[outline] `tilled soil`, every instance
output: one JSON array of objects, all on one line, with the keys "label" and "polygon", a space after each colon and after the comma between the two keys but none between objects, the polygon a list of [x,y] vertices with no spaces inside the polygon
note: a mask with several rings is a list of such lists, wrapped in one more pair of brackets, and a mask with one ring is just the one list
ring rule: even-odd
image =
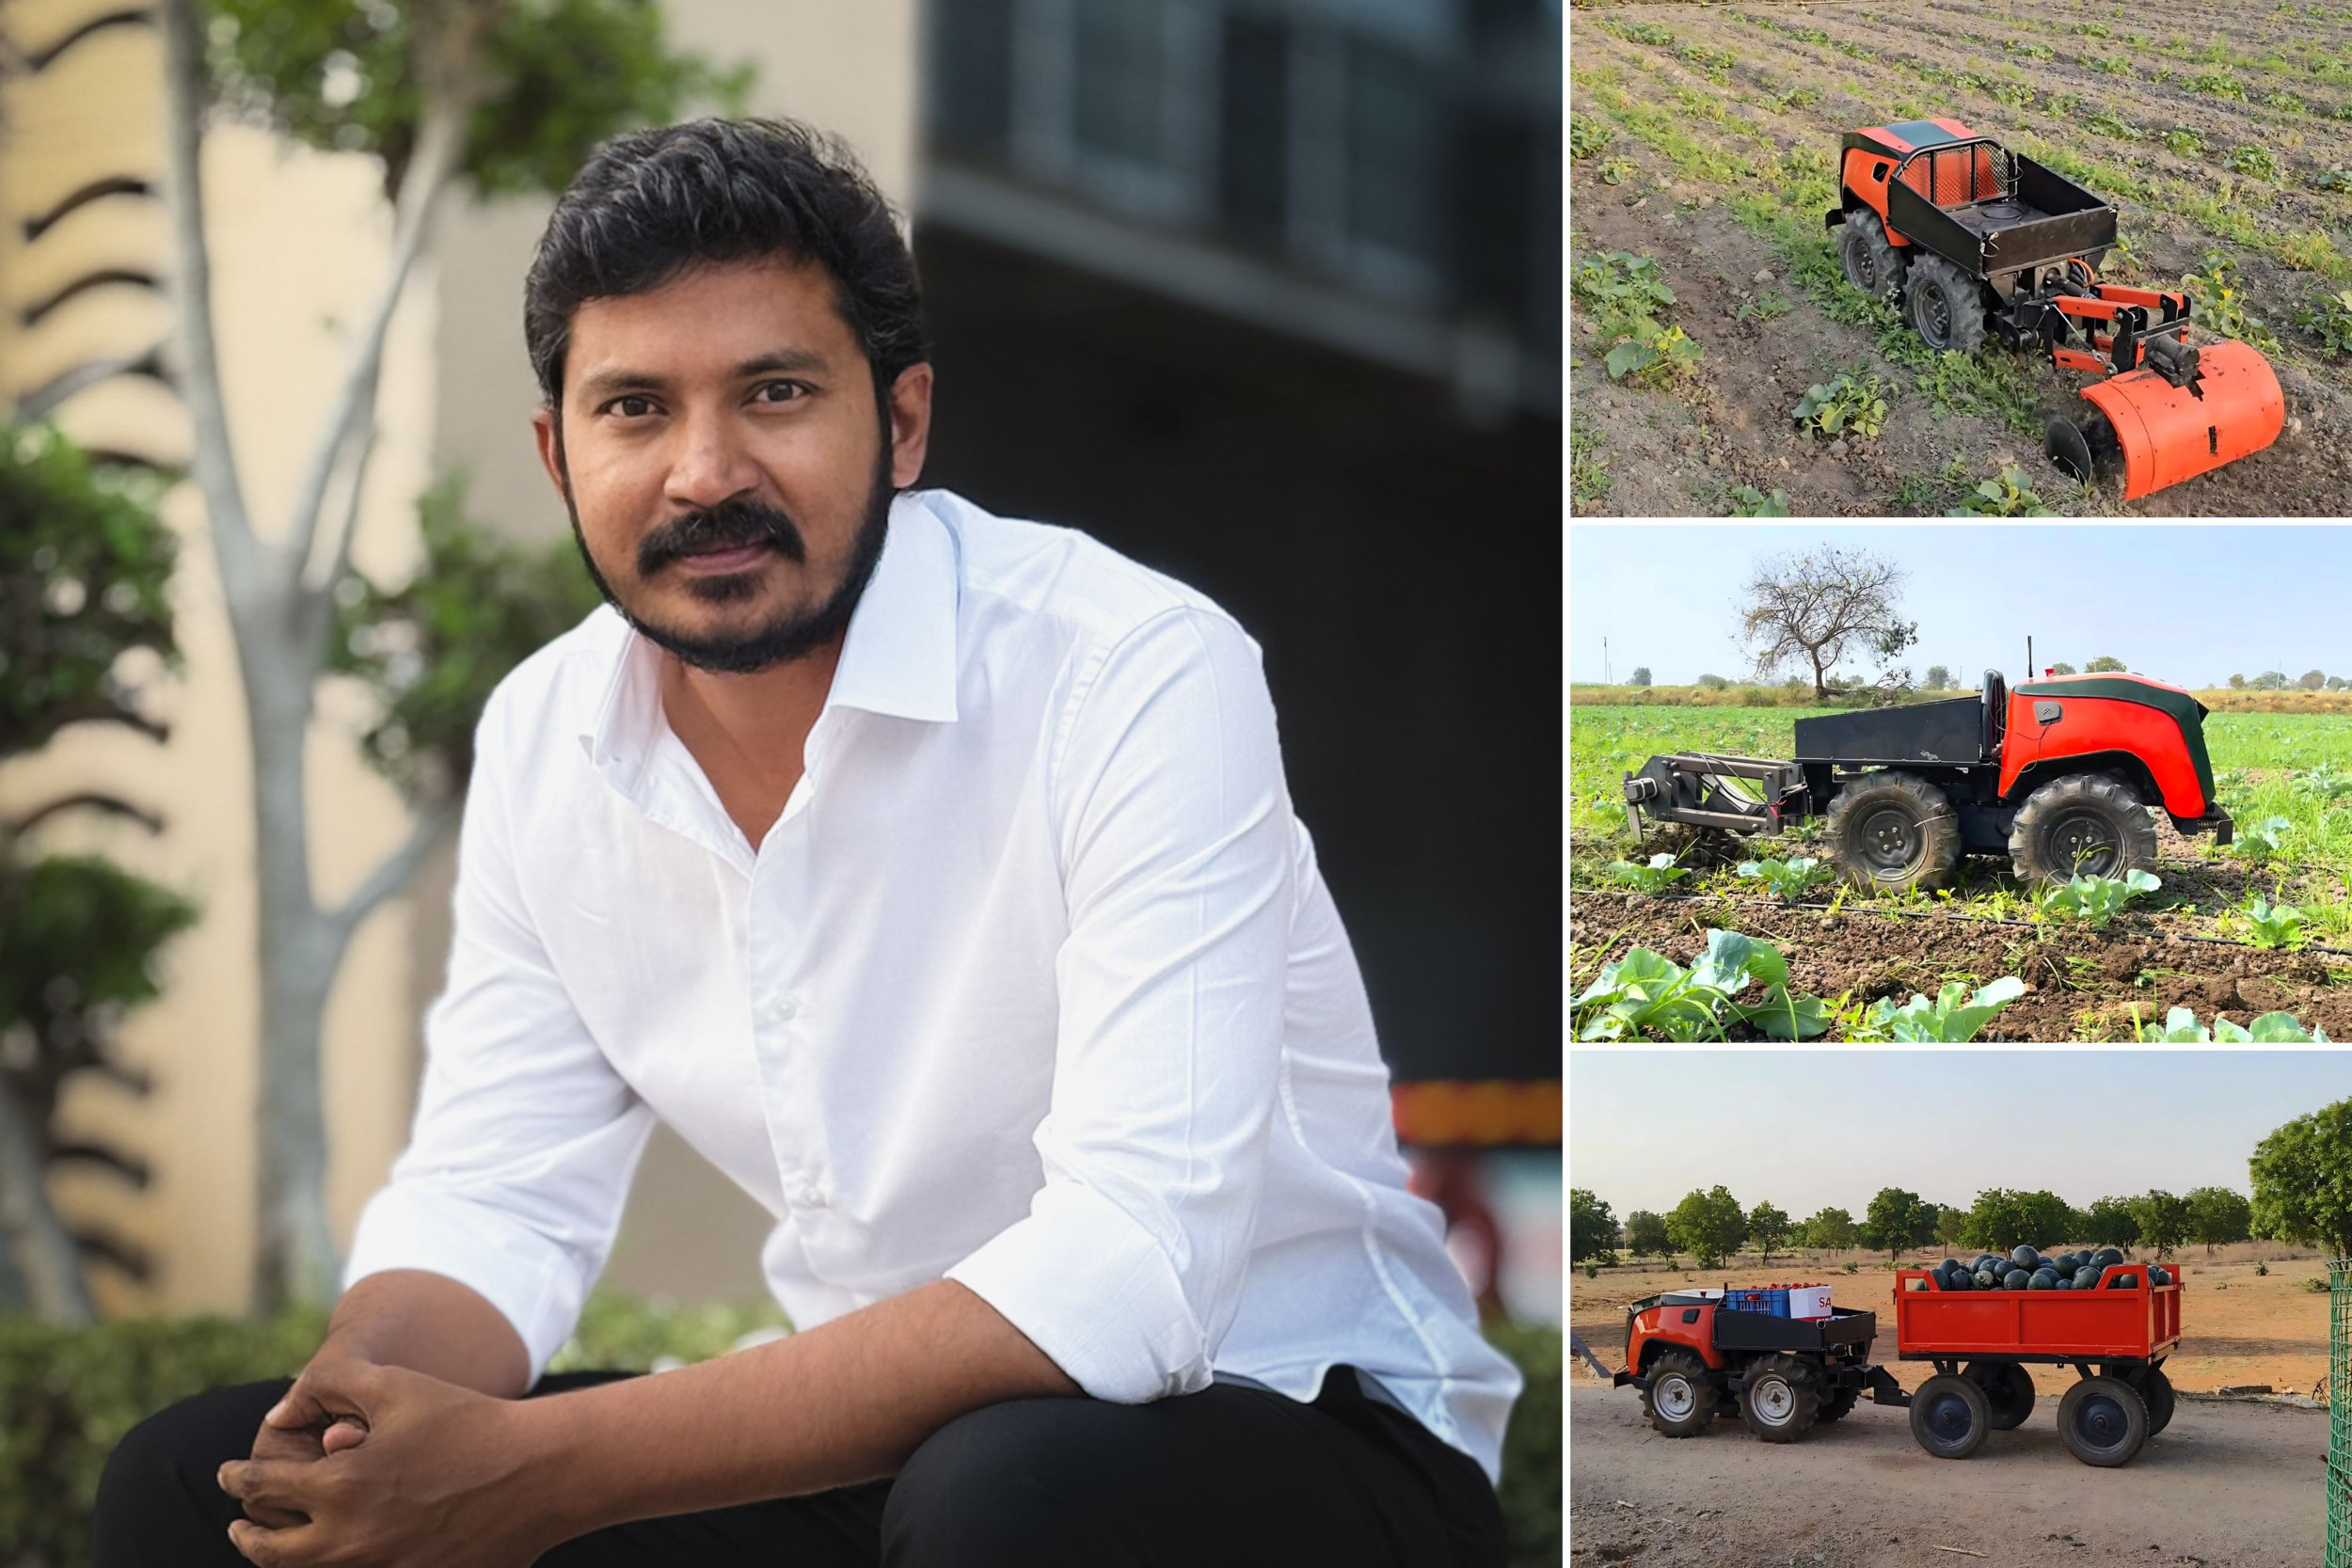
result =
[{"label": "tilled soil", "polygon": [[[2016,462],[2043,500],[2061,513],[2128,515],[2341,515],[2352,511],[2352,372],[2288,328],[2294,309],[2337,285],[2208,233],[2182,214],[2115,193],[2134,282],[2170,282],[2218,250],[2238,261],[2241,292],[2283,342],[2270,357],[2287,402],[2285,432],[2271,449],[2126,505],[2113,481],[2086,493],[2042,457],[2039,436],[1990,415],[1935,414],[1913,378],[1877,355],[1870,330],[1834,323],[1787,281],[1772,245],[1723,210],[1727,193],[1689,181],[1633,136],[1619,135],[1605,156],[1570,164],[1571,255],[1618,248],[1657,259],[1678,301],[1661,318],[1685,329],[1706,355],[1696,376],[1679,387],[1645,390],[1607,380],[1591,322],[1572,312],[1571,420],[1607,487],[1579,489],[1576,510],[1586,515],[1670,515],[1724,512],[1733,486],[1783,490],[1795,515],[1937,515],[1977,481]],[[1987,0],[1928,0],[1915,26],[1888,29],[1883,8],[1836,0],[1826,4],[1743,8],[1768,19],[1791,19],[1883,56],[1870,65],[1743,21],[1737,7],[1643,4],[1578,12],[1573,42],[1576,68],[1615,67],[1636,99],[1662,103],[1678,88],[1723,103],[1774,147],[1834,152],[1839,131],[1888,119],[1887,97],[1924,97],[1987,135],[2030,135],[2201,196],[2230,190],[2257,204],[2265,232],[2352,234],[2352,197],[2312,188],[2317,173],[2352,162],[2352,127],[2321,117],[2352,89],[2297,76],[2294,90],[2315,113],[2201,95],[2178,81],[2122,80],[2090,63],[2132,49],[2009,16]],[[1855,364],[1876,371],[1894,388],[1886,427],[1877,438],[1822,442],[1798,435],[1787,413],[1806,386]],[[1599,18],[1663,24],[1683,42],[1737,55],[1728,84],[1717,84],[1666,50],[1611,36]],[[2143,29],[2236,38],[2240,52],[2261,54],[2252,14],[2211,8],[2137,19]],[[2036,106],[2019,110],[1979,87],[1925,84],[1907,71],[1967,69],[1998,73],[2013,68],[2041,92]],[[2154,134],[2142,139],[2106,137],[2042,105],[2061,90]],[[2083,378],[2018,360],[2044,412],[2074,405]],[[2277,182],[2228,174],[2214,166],[2242,145],[2266,148],[2281,166]],[[2192,129],[2205,143],[2199,154],[2174,154],[2156,136]],[[2050,47],[2050,60],[2021,59],[2004,52],[2010,41]],[[1793,303],[1788,313],[1761,322],[1753,309],[1769,295]],[[1689,133],[1702,142],[1738,133],[1693,119]],[[2221,65],[2247,79],[2250,91],[2277,90],[2271,81]],[[1600,179],[1610,159],[1627,172],[1615,186]],[[1575,112],[1606,122],[1577,90]],[[1966,482],[1930,483],[1951,466]],[[1801,88],[1815,95],[1803,104],[1780,96]],[[2190,75],[2206,68],[2155,60]]]},{"label": "tilled soil", "polygon": [[1884,1564],[2137,1564],[2149,1568],[2312,1568],[2324,1550],[2328,1417],[2322,1412],[2183,1400],[2170,1425],[2120,1469],[2086,1468],[2064,1449],[2051,1411],[2041,1407],[2017,1430],[1993,1434],[1978,1454],[1959,1463],[1932,1458],[1912,1440],[1906,1410],[1866,1403],[1790,1445],[1763,1444],[1730,1418],[1694,1437],[1670,1440],[1649,1429],[1633,1390],[1607,1387],[1578,1367],[1568,1380],[1570,1564],[1636,1563],[1642,1568],[1867,1568]]},{"label": "tilled soil", "polygon": [[[2011,974],[2025,980],[2027,990],[1986,1025],[1981,1040],[2046,1042],[2133,1038],[2135,1020],[2158,1022],[2171,1006],[2190,1006],[2209,1027],[2217,1012],[2243,1024],[2260,1013],[2282,1009],[2336,1038],[2352,1038],[2352,989],[2330,984],[2329,966],[2352,962],[2322,952],[2265,950],[2118,922],[2104,931],[2068,925],[1999,922],[1932,911],[1909,913],[1851,905],[1837,913],[1766,902],[1597,890],[1570,893],[1570,941],[1600,947],[1580,957],[1571,981],[1581,990],[1602,963],[1643,945],[1687,965],[1702,951],[1710,927],[1774,942],[1789,964],[1791,991],[1854,1003],[1936,993],[1948,978],[1975,987]],[[1732,1038],[1763,1037],[1735,1025]]]}]

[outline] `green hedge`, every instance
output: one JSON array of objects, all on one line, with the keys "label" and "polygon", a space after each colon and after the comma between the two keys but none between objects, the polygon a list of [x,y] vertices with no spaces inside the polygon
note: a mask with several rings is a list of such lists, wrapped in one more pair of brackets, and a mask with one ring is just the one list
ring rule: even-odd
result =
[{"label": "green hedge", "polygon": [[[209,1388],[296,1373],[319,1340],[325,1319],[306,1312],[259,1322],[212,1318],[128,1320],[84,1330],[59,1330],[22,1318],[0,1317],[0,1568],[81,1568],[87,1560],[90,1509],[106,1457],[125,1432],[148,1415]],[[1514,1415],[1507,1442],[1502,1498],[1513,1530],[1513,1568],[1561,1561],[1562,1342],[1559,1329],[1495,1325],[1489,1337],[1526,1370],[1529,1387]],[[557,1370],[610,1366],[643,1370],[662,1355],[692,1362],[720,1354],[749,1330],[783,1323],[772,1307],[676,1308],[600,1295],[591,1300],[577,1334],[553,1362]]]}]

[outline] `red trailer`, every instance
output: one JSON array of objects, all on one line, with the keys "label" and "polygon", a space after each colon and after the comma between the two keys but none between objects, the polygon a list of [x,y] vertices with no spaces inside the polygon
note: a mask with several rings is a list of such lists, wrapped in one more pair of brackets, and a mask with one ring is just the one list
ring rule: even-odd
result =
[{"label": "red trailer", "polygon": [[1928,1270],[1900,1270],[1894,1302],[1899,1359],[1932,1362],[1937,1371],[1911,1395],[1911,1422],[1915,1440],[1931,1454],[1959,1460],[1976,1452],[1991,1431],[2013,1429],[2031,1414],[2035,1394],[2026,1364],[2073,1365],[2080,1377],[2062,1398],[2058,1415],[2060,1434],[2078,1461],[2102,1467],[2125,1465],[2173,1416],[2174,1393],[2161,1365],[2182,1338],[2182,1288],[2176,1275],[2161,1285],[2152,1283],[2148,1264],[2107,1265],[2094,1288],[2066,1291],[1943,1291]]}]

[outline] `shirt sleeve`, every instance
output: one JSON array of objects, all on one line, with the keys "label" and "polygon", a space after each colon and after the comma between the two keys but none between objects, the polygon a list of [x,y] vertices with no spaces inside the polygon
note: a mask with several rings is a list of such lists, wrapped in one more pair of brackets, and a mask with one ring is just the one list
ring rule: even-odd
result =
[{"label": "shirt sleeve", "polygon": [[1272,707],[1255,645],[1230,621],[1203,610],[1167,610],[1112,647],[1073,687],[1051,786],[1070,927],[1056,962],[1059,1000],[1056,1069],[1049,1112],[1035,1135],[1045,1177],[1029,1212],[947,1271],[1008,1319],[1092,1397],[1130,1404],[1197,1390],[1210,1383],[1212,1359],[1233,1319],[1254,1229],[1279,1076],[1294,875],[1291,823]]},{"label": "shirt sleeve", "polygon": [[525,911],[518,891],[495,696],[482,721],[460,836],[453,941],[446,989],[426,1016],[426,1069],[410,1142],[361,1215],[344,1275],[344,1287],[387,1269],[420,1269],[454,1278],[483,1295],[511,1323],[528,1350],[532,1385],[575,1327],[587,1292],[608,1258],[634,1171],[653,1125],[653,1113],[614,1071],[572,1007]]}]

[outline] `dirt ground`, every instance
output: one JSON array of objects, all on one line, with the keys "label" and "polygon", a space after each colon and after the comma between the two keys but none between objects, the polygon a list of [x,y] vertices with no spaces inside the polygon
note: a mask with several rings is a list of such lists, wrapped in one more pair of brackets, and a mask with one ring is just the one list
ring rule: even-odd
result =
[{"label": "dirt ground", "polygon": [[1699,1437],[1669,1441],[1647,1426],[1632,1390],[1603,1387],[1582,1373],[1571,1379],[1568,1402],[1570,1565],[1630,1563],[1648,1568],[1872,1568],[1883,1564],[2135,1564],[2152,1568],[2315,1568],[2323,1549],[2328,1417],[2322,1412],[2183,1400],[2171,1424],[2125,1466],[2103,1471],[2079,1465],[2063,1448],[2047,1405],[1964,1462],[1937,1461],[1915,1444],[1904,1410],[1862,1403],[1846,1418],[1784,1447],[1759,1443],[1736,1420],[1721,1420]]},{"label": "dirt ground", "polygon": [[[1598,495],[1578,490],[1579,514],[1626,515],[1722,515],[1731,486],[1784,489],[1794,515],[1939,515],[1966,486],[1921,486],[1956,460],[1971,483],[2012,461],[2026,469],[2041,498],[2064,514],[2142,515],[2337,515],[2352,510],[2352,398],[2342,361],[2328,362],[2291,331],[2272,359],[2286,403],[2285,431],[2271,450],[2126,505],[2113,482],[2086,494],[2043,459],[2039,437],[1989,415],[1937,413],[1873,348],[1871,331],[1833,322],[1789,280],[1771,243],[1724,211],[1724,193],[1682,176],[1659,151],[1621,134],[1602,157],[1572,162],[1569,182],[1574,256],[1618,249],[1655,258],[1678,301],[1671,315],[1707,356],[1694,378],[1677,390],[1644,390],[1608,380],[1581,311],[1572,321],[1574,428],[1608,482]],[[1699,5],[1626,6],[1577,12],[1575,113],[1604,118],[1581,73],[1613,67],[1632,100],[1661,105],[1677,89],[1736,108],[1735,122],[1778,148],[1835,150],[1839,130],[1884,121],[1886,96],[1924,90],[1900,69],[1862,69],[1829,47],[1758,29],[1734,8]],[[2344,223],[2344,199],[2310,188],[2308,174],[2342,154],[2343,124],[2199,96],[2179,86],[2122,81],[2090,69],[2088,42],[2065,39],[2056,57],[2024,67],[2037,87],[2126,110],[2131,120],[2194,131],[2215,149],[2248,142],[2276,146],[2296,176],[2260,188],[2262,222],[2280,232]],[[2169,282],[2217,250],[2238,261],[2242,289],[2275,325],[2326,285],[2162,208],[2117,198],[2138,283]],[[1945,67],[1955,51],[2014,62],[1988,33],[1988,0],[1923,5],[1919,27],[1888,29],[1882,8],[1836,0],[1801,8],[1804,24],[1910,66]],[[2141,177],[2216,189],[2215,170],[2152,139],[2115,140],[2086,130],[2081,114],[2015,109],[1972,86],[1936,87],[1937,103],[1988,135],[2030,133],[2132,166]],[[1792,428],[1787,411],[1808,385],[1855,364],[1886,373],[1895,388],[1885,429],[1873,440],[1809,441]],[[1667,25],[1683,43],[1736,55],[1737,67],[1722,84],[1671,53],[1611,35],[1600,18]],[[2083,378],[2020,358],[2045,412],[2074,406]],[[2166,8],[2168,25],[2233,33],[2267,16],[2223,7],[2179,12]],[[1692,120],[1689,133],[1708,145],[1738,145],[1734,128]],[[2344,90],[2321,86],[2303,94],[2324,115]],[[1769,322],[1754,318],[1768,294],[1793,307]]]},{"label": "dirt ground", "polygon": [[[2206,1394],[2226,1386],[2266,1385],[2278,1392],[2308,1395],[2325,1383],[2328,1368],[2328,1295],[2307,1285],[2327,1271],[2312,1250],[2268,1243],[2243,1243],[2217,1249],[2209,1262],[2199,1246],[2185,1250],[2173,1263],[2184,1283],[2184,1340],[2166,1367],[2177,1390]],[[1682,1284],[1745,1285],[1810,1280],[1831,1283],[1840,1307],[1882,1308],[1891,1300],[1893,1284],[1883,1255],[1805,1253],[1762,1264],[1751,1256],[1701,1277],[1693,1271],[1670,1272],[1657,1262],[1603,1269],[1596,1280],[1571,1275],[1567,1323],[1613,1371],[1623,1362],[1625,1307],[1630,1302]],[[1931,1369],[1893,1361],[1892,1327],[1874,1352],[1907,1387],[1916,1386]],[[2040,1393],[2055,1400],[2074,1379],[2071,1369],[2032,1369]],[[1947,1254],[1939,1250],[1918,1253],[1908,1266],[1929,1266]],[[1858,1263],[1855,1275],[1842,1273],[1847,1260]],[[1590,1378],[1590,1370],[1577,1363],[1577,1378]]]}]

